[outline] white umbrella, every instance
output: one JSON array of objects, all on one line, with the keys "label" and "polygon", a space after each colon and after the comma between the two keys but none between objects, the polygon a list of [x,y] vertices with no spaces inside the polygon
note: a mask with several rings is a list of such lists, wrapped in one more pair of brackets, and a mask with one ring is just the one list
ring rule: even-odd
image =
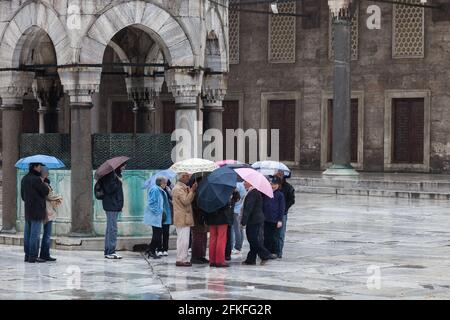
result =
[{"label": "white umbrella", "polygon": [[260,161],[262,162],[257,162],[252,165],[253,166],[251,167],[260,172],[264,175],[275,175],[278,171],[282,171],[283,172],[285,177],[289,177],[291,174],[291,170],[284,164],[280,162],[272,161]]},{"label": "white umbrella", "polygon": [[208,160],[202,159],[194,158],[175,163],[170,169],[175,172],[178,173],[182,173],[187,172],[185,173],[193,174],[207,172],[211,172],[219,168],[219,166],[213,162]]}]

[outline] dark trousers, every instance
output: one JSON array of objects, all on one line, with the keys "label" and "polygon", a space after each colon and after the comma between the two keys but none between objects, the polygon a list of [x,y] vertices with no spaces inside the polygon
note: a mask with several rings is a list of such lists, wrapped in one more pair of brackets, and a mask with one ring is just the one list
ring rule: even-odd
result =
[{"label": "dark trousers", "polygon": [[232,253],[233,242],[232,239],[233,226],[228,225],[227,232],[227,239],[225,251],[225,257],[230,257]]},{"label": "dark trousers", "polygon": [[264,246],[268,249],[270,253],[277,255],[279,254],[279,237],[280,229],[277,228],[277,223],[269,222],[265,222],[264,225]]},{"label": "dark trousers", "polygon": [[160,247],[157,249],[162,252],[167,252],[169,249],[169,245],[170,229],[170,225],[163,225],[162,230],[162,239]]},{"label": "dark trousers", "polygon": [[163,228],[156,227],[152,226],[152,232],[153,230],[152,236],[152,240],[149,247],[149,252],[154,253],[156,253],[156,250],[160,247],[162,242]]},{"label": "dark trousers", "polygon": [[270,256],[270,252],[264,247],[263,240],[261,236],[263,228],[263,224],[257,224],[253,225],[246,225],[246,232],[248,243],[249,241],[250,249],[246,261],[249,263],[256,263],[256,259],[258,255],[262,260],[268,260]]},{"label": "dark trousers", "polygon": [[40,258],[45,259],[51,258],[50,257],[51,235],[52,231],[52,226],[53,222],[52,221],[48,221],[44,226],[44,230],[42,238],[40,253]]},{"label": "dark trousers", "polygon": [[192,259],[199,259],[204,258],[206,257],[207,249],[207,232],[200,232],[194,229],[193,227],[192,232]]}]

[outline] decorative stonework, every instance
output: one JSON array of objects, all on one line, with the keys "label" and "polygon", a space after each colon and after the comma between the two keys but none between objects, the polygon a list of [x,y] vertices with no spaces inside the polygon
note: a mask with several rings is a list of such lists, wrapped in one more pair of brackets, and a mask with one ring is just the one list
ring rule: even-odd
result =
[{"label": "decorative stonework", "polygon": [[[230,64],[239,64],[239,60],[240,58],[239,53],[240,37],[239,39],[240,25],[240,11],[230,9],[229,12],[229,54]],[[239,2],[238,0],[230,0],[230,6]],[[231,8],[237,8],[236,6]]]},{"label": "decorative stonework", "polygon": [[[354,61],[358,60],[359,52],[359,7],[357,7],[352,17],[351,22],[351,60]],[[333,45],[334,41],[334,34],[332,26],[332,16],[330,13],[329,22],[329,58],[330,60],[334,59],[334,49]]]},{"label": "decorative stonework", "polygon": [[134,106],[133,111],[137,113],[138,109],[144,108],[154,112],[156,106],[156,101],[161,91],[164,79],[165,78],[159,77],[126,77],[126,86],[129,100],[133,102]]},{"label": "decorative stonework", "polygon": [[[424,58],[424,17],[425,13],[423,8],[393,4],[393,58]],[[404,2],[420,4],[420,0],[406,0]]]},{"label": "decorative stonework", "polygon": [[217,106],[221,107],[226,95],[227,91],[227,77],[224,75],[206,75],[203,82],[202,94],[202,98],[205,106]]},{"label": "decorative stonework", "polygon": [[[295,63],[296,49],[296,17],[269,15],[269,62],[274,63]],[[296,13],[296,2],[290,2],[286,3],[278,3],[279,13]]]},{"label": "decorative stonework", "polygon": [[188,70],[179,70],[171,69],[166,72],[166,80],[169,90],[172,94],[175,99],[175,103],[181,105],[196,105],[200,93],[201,93],[203,77],[203,72],[192,72]]},{"label": "decorative stonework", "polygon": [[87,104],[92,103],[92,94],[99,92],[100,81],[101,79],[102,68],[87,68],[78,67],[74,68],[66,68],[58,70],[59,76],[65,92],[67,92],[70,97],[70,103],[75,105],[78,104]]},{"label": "decorative stonework", "polygon": [[2,99],[2,108],[12,107],[16,105],[21,105],[23,100],[24,95],[31,94],[32,90],[32,84],[35,74],[31,72],[11,71],[6,72],[0,72],[0,96]]}]

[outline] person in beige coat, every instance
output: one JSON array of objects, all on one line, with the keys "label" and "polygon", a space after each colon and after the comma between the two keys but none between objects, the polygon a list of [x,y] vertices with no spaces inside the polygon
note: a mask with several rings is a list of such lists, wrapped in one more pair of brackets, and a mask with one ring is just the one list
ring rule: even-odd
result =
[{"label": "person in beige coat", "polygon": [[178,181],[172,191],[174,220],[174,224],[176,228],[177,236],[177,257],[176,266],[184,267],[188,267],[192,265],[188,260],[188,255],[190,232],[191,227],[194,226],[192,203],[194,199],[197,188],[196,182],[190,189],[187,185],[191,175],[187,173],[180,173],[178,176]]}]

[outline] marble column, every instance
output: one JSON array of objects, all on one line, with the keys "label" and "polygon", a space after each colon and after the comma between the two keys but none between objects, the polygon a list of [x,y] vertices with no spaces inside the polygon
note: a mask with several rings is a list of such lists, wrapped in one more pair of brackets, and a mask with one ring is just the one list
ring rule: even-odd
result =
[{"label": "marble column", "polygon": [[101,74],[101,68],[95,68],[87,69],[76,68],[70,69],[66,68],[59,70],[61,80],[64,86],[64,90],[68,93],[70,100],[69,104],[71,115],[71,216],[72,220],[71,231],[71,236],[78,237],[93,236],[93,178],[92,155],[91,128],[91,110],[93,106],[92,99],[92,95],[99,90]]},{"label": "marble column", "polygon": [[227,89],[227,76],[224,74],[215,74],[213,75],[205,75],[203,83],[202,95],[203,101],[203,112],[204,128],[205,130],[212,129],[217,129],[221,131],[223,130],[223,101],[224,101]]},{"label": "marble column", "polygon": [[17,190],[16,181],[17,181],[15,164],[18,160],[20,155],[20,136],[22,132],[22,122],[23,96],[31,92],[32,83],[35,73],[13,71],[0,73],[0,96],[2,99],[1,111],[2,109],[2,142],[3,146],[2,183],[2,233],[16,233],[17,209]]},{"label": "marble column", "polygon": [[345,7],[332,7],[332,26],[334,33],[334,39],[333,43],[334,49],[334,92],[333,113],[332,166],[323,174],[330,176],[354,176],[358,174],[351,165],[351,70],[350,66],[351,58],[351,31],[352,9],[349,1],[346,1]]},{"label": "marble column", "polygon": [[199,119],[201,119],[200,112],[201,101],[200,96],[202,86],[203,76],[203,72],[188,72],[188,70],[176,70],[172,69],[165,72],[169,90],[175,98],[175,127],[177,131],[178,142],[180,142],[180,135],[184,136],[187,135],[189,136],[181,138],[189,138],[190,143],[184,151],[183,153],[177,152],[173,160],[174,162],[195,157],[202,158],[202,142],[203,126]]}]

